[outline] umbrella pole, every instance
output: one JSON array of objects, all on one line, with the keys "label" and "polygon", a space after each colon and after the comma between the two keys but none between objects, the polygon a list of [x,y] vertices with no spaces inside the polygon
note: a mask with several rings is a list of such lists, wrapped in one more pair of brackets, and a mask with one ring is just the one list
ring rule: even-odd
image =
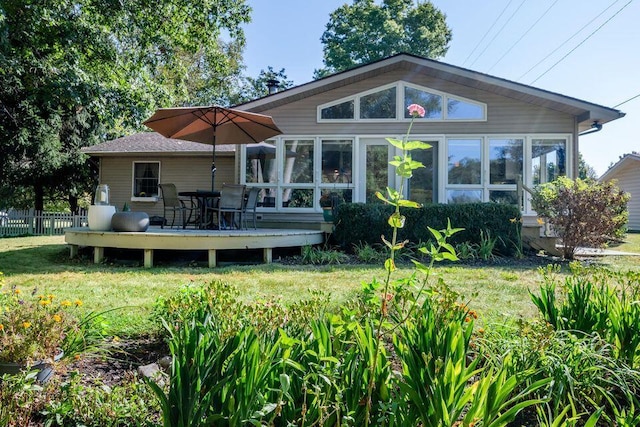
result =
[{"label": "umbrella pole", "polygon": [[215,178],[216,168],[215,164],[216,150],[216,139],[215,132],[214,130],[213,143],[213,155],[212,159],[211,176],[211,191],[215,191]]}]

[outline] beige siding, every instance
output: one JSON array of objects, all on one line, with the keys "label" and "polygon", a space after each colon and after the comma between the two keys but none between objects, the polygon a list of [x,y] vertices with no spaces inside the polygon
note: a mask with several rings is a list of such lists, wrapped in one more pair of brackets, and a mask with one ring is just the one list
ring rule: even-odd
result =
[{"label": "beige siding", "polygon": [[610,178],[618,180],[617,185],[624,191],[630,194],[631,198],[628,204],[629,217],[628,228],[634,231],[640,231],[640,162],[636,161],[630,161]]},{"label": "beige siding", "polygon": [[[174,183],[179,191],[194,191],[198,189],[210,190],[211,186],[211,157],[203,156],[184,156],[176,157],[154,156],[146,157],[102,157],[101,162],[101,172],[100,183],[110,185],[110,203],[120,211],[126,201],[133,211],[140,211],[147,212],[150,216],[163,214],[163,204],[161,200],[154,202],[131,202],[133,161],[160,161],[160,183]],[[237,183],[234,157],[224,156],[217,156],[216,161],[217,170],[216,177],[216,188],[220,188],[223,183]]]},{"label": "beige siding", "polygon": [[467,134],[534,133],[575,133],[575,118],[569,114],[531,105],[496,94],[427,76],[413,75],[399,70],[385,74],[296,101],[281,107],[262,111],[265,114],[272,115],[284,134],[295,135],[378,134],[393,134],[406,132],[406,122],[374,123],[369,122],[339,123],[317,123],[317,106],[400,80],[434,89],[487,104],[488,117],[486,122],[442,122],[416,123],[413,128],[413,133],[432,134],[448,134],[463,133]]}]

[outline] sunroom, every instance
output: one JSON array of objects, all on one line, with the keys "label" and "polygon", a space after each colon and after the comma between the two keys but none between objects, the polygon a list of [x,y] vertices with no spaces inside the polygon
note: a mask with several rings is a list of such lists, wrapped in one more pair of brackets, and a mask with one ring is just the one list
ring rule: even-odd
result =
[{"label": "sunroom", "polygon": [[[374,194],[388,186],[399,188],[399,183],[389,162],[398,152],[386,141],[386,137],[403,138],[412,121],[406,107],[415,103],[426,107],[425,118],[415,118],[409,139],[429,143],[431,149],[413,151],[412,157],[424,164],[405,187],[406,197],[424,204],[438,203],[494,202],[520,205],[524,214],[532,214],[531,207],[521,184],[529,188],[562,175],[574,176],[573,132],[531,132],[531,125],[523,126],[523,131],[498,133],[488,132],[488,123],[495,114],[491,103],[453,93],[403,80],[399,80],[316,105],[314,111],[306,107],[313,116],[318,134],[285,134],[265,142],[263,150],[257,151],[252,147],[242,147],[240,154],[240,182],[263,189],[259,206],[265,212],[301,214],[319,212],[321,194],[338,194],[343,201],[374,203],[379,201]],[[371,133],[371,129],[389,129],[386,133],[378,132]],[[575,130],[575,122],[570,122],[566,129]],[[331,126],[332,132],[323,132],[324,126]],[[497,105],[496,110],[504,110],[504,105]]]}]

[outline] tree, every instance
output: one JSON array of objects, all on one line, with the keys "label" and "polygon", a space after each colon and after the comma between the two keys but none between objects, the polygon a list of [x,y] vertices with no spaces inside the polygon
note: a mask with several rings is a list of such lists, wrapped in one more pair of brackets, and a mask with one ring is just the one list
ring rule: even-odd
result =
[{"label": "tree", "polygon": [[594,247],[602,247],[610,240],[621,237],[625,233],[628,216],[627,205],[630,195],[620,190],[612,181],[601,183],[596,181],[579,179],[573,180],[562,175],[554,181],[540,185],[534,189],[531,201],[533,209],[551,224],[563,243],[563,256],[568,259],[573,259],[577,248],[581,246]]},{"label": "tree", "polygon": [[444,56],[447,52],[452,33],[446,22],[446,16],[429,1],[423,1],[414,6],[414,0],[383,0],[381,5],[377,5],[373,0],[354,0],[352,5],[345,4],[332,12],[321,41],[324,46],[324,61],[325,68],[315,71],[315,77],[320,78],[332,73],[343,71],[359,65],[369,63],[396,54],[404,52],[435,59]]},{"label": "tree", "polygon": [[269,85],[274,84],[277,90],[283,90],[293,86],[293,81],[289,80],[283,67],[277,73],[272,66],[268,66],[267,70],[262,69],[257,78],[245,77],[236,95],[232,97],[230,104],[239,104],[269,95]]},{"label": "tree", "polygon": [[[239,74],[244,37],[240,24],[248,21],[249,9],[242,0],[167,0],[160,2],[145,0],[136,1],[108,0],[0,0],[0,177],[0,195],[4,200],[13,198],[17,189],[31,187],[36,209],[43,209],[46,193],[53,194],[57,192],[73,197],[94,187],[93,176],[80,149],[140,128],[142,122],[156,107],[228,98],[229,86],[224,79]],[[230,42],[220,41],[223,31]]]},{"label": "tree", "polygon": [[595,180],[598,178],[597,173],[594,168],[587,163],[584,159],[582,153],[579,153],[578,176],[579,178],[584,180],[588,179]]}]

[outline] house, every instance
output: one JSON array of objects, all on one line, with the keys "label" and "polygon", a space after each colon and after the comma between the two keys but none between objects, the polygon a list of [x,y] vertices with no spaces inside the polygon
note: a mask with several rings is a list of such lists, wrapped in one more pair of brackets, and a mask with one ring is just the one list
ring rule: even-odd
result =
[{"label": "house", "polygon": [[[519,204],[525,218],[534,222],[535,215],[519,183],[529,187],[552,180],[559,175],[576,176],[578,168],[579,134],[599,130],[603,125],[625,115],[618,110],[440,62],[406,54],[394,56],[266,96],[234,108],[272,116],[283,133],[263,144],[271,149],[259,153],[252,147],[238,145],[236,151],[230,148],[217,164],[218,172],[216,182],[233,181],[261,188],[259,215],[263,225],[312,225],[321,219],[320,196],[329,192],[341,195],[346,201],[375,202],[374,192],[389,186],[398,187],[398,182],[388,162],[396,153],[385,137],[401,138],[406,134],[410,120],[406,107],[414,102],[425,107],[427,114],[413,123],[411,139],[428,142],[433,148],[414,152],[413,158],[426,165],[416,173],[406,189],[408,198],[424,203],[500,202]],[[201,148],[196,149],[186,142],[169,147],[170,141],[159,149],[133,147],[133,142],[151,137],[144,134],[108,142],[85,150],[88,154],[101,158],[100,181],[110,185],[115,203],[131,202],[133,209],[144,209],[152,214],[161,212],[162,204],[148,194],[158,182],[175,182],[181,191],[208,187],[210,159]]]},{"label": "house", "polygon": [[628,205],[629,216],[628,223],[628,229],[634,231],[640,231],[640,153],[635,152],[624,155],[619,161],[608,169],[598,180],[602,182],[616,180],[619,188],[631,195]]},{"label": "house", "polygon": [[[166,182],[176,183],[178,191],[211,190],[212,145],[167,138],[155,132],[144,132],[116,139],[82,149],[83,152],[99,160],[99,182],[110,186],[110,203],[121,210],[125,203],[134,211],[145,211],[151,216],[163,214],[163,204],[160,198],[158,184]],[[222,183],[237,183],[238,177],[234,175],[235,165],[235,145],[218,145],[216,151],[217,180]]]}]

